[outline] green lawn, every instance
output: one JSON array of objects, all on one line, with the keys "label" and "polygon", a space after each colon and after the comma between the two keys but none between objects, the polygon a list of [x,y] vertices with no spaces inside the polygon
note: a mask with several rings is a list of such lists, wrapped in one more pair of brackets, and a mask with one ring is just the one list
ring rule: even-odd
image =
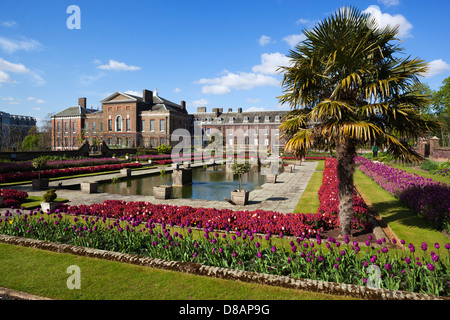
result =
[{"label": "green lawn", "polygon": [[[28,197],[22,204],[21,202],[21,207],[23,207],[26,209],[32,209],[40,207],[40,204],[43,200],[42,196],[28,196]],[[68,199],[60,198],[56,198],[55,201],[58,202],[63,202],[63,203],[68,201]]]},{"label": "green lawn", "polygon": [[397,235],[401,239],[420,247],[421,242],[426,242],[431,245],[437,242],[444,244],[449,242],[449,239],[435,229],[428,226],[427,222],[382,188],[375,182],[359,170],[356,170],[354,177],[355,183],[367,197],[377,212],[381,215],[383,219]]},{"label": "green lawn", "polygon": [[[32,294],[56,299],[73,300],[219,300],[327,300],[333,299],[346,300],[351,298],[342,296],[330,295],[276,287],[213,278],[157,269],[129,264],[93,258],[81,257],[69,254],[57,253],[36,249],[0,243],[0,287],[26,292]],[[67,285],[68,276],[67,268],[74,264],[80,268],[81,278],[81,289],[68,290]]]},{"label": "green lawn", "polygon": [[322,182],[324,166],[325,161],[321,160],[316,168],[316,170],[313,174],[310,181],[301,198],[295,208],[293,212],[296,213],[316,213],[319,207],[320,203],[318,197],[318,192]]}]

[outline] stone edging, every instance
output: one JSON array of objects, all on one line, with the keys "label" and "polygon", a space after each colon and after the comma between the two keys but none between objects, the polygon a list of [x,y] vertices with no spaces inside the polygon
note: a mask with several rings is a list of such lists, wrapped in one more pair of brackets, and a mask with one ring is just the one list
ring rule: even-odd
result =
[{"label": "stone edging", "polygon": [[443,298],[431,295],[401,291],[382,289],[376,289],[363,286],[296,278],[287,276],[280,276],[216,267],[207,266],[196,263],[171,261],[135,255],[69,245],[65,244],[61,244],[45,241],[5,235],[0,235],[0,242],[8,244],[25,246],[54,252],[63,253],[76,254],[75,255],[121,262],[143,266],[187,273],[223,279],[253,283],[315,292],[328,294],[343,295],[364,299],[373,300],[445,300]]},{"label": "stone edging", "polygon": [[374,233],[378,239],[380,236],[376,235],[381,233],[385,235],[387,239],[392,243],[392,239],[396,240],[395,246],[401,249],[406,249],[401,243],[400,239],[384,220],[382,218],[380,214],[376,210],[366,196],[355,183],[355,188],[358,193],[368,207],[370,214],[370,218],[375,225],[374,229]]}]

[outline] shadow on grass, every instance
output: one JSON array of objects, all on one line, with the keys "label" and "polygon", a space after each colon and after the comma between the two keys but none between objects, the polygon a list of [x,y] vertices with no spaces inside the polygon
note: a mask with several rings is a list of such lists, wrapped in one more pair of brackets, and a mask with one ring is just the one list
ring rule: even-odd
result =
[{"label": "shadow on grass", "polygon": [[382,213],[381,218],[382,216],[384,222],[389,225],[395,222],[400,225],[407,227],[414,227],[429,231],[436,231],[436,229],[429,225],[424,218],[418,215],[408,208],[402,204],[400,206],[398,200],[394,200],[392,201],[388,201],[373,203],[372,204],[377,212]]}]

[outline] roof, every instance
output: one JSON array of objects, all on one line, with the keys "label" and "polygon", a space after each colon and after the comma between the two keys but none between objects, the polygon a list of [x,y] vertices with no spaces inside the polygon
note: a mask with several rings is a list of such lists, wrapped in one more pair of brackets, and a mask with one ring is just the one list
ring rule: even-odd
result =
[{"label": "roof", "polygon": [[97,109],[91,109],[85,108],[81,106],[71,106],[73,107],[69,107],[60,112],[55,114],[54,117],[76,116],[79,116],[94,113],[98,111]]},{"label": "roof", "polygon": [[[153,103],[151,107],[152,112],[153,111],[167,110],[181,113],[187,113],[186,109],[182,108],[182,106],[173,102],[158,96],[155,91],[153,95]],[[120,92],[118,91],[111,95],[101,101],[101,103],[122,102],[139,102],[146,103],[143,98],[132,94]],[[111,100],[120,95],[127,99],[121,100]]]}]

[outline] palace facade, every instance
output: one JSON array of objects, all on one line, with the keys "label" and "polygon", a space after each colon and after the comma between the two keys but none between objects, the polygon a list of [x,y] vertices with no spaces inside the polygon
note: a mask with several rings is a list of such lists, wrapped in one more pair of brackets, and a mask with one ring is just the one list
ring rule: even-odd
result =
[{"label": "palace facade", "polygon": [[79,148],[83,143],[88,142],[90,146],[97,146],[103,141],[109,146],[118,148],[122,147],[133,148],[139,147],[154,148],[163,145],[176,145],[180,141],[171,141],[172,135],[176,129],[183,129],[192,137],[191,146],[194,142],[195,136],[201,133],[204,143],[215,132],[221,132],[223,146],[231,147],[274,146],[284,147],[285,141],[279,134],[277,130],[282,118],[289,111],[269,111],[243,112],[241,107],[234,111],[230,108],[224,113],[222,108],[212,108],[212,112],[207,112],[205,107],[198,108],[197,113],[189,114],[186,109],[186,102],[182,101],[178,104],[160,97],[156,91],[143,90],[142,97],[122,92],[116,92],[101,101],[101,109],[88,108],[86,98],[78,98],[78,105],[69,107],[52,116],[52,142],[53,150],[74,150]]}]

